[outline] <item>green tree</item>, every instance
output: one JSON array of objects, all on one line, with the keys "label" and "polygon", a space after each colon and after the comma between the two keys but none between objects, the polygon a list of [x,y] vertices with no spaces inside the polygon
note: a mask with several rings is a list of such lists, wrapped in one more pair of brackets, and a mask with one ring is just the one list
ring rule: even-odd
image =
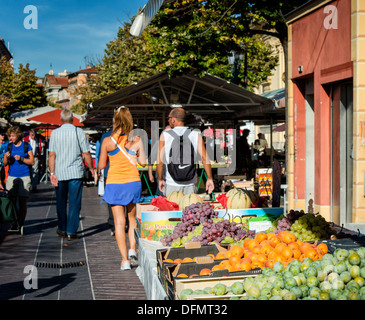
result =
[{"label": "green tree", "polygon": [[29,70],[29,63],[24,66],[20,64],[17,72],[15,72],[11,64],[4,59],[1,59],[0,64],[0,116],[9,119],[10,114],[18,111],[31,109],[47,105],[46,95],[42,87],[38,86],[36,83],[37,78],[35,75],[35,70]]}]

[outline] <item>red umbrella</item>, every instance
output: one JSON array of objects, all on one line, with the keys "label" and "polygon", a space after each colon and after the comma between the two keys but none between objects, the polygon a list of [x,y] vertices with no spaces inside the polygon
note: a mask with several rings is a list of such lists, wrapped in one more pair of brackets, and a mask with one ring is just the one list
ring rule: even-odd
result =
[{"label": "red umbrella", "polygon": [[[31,120],[39,122],[45,124],[50,124],[57,125],[61,126],[63,124],[61,121],[61,115],[62,109],[57,109],[32,117],[27,119],[27,120]],[[73,125],[78,126],[84,126],[84,124],[79,121],[79,119],[74,116],[73,119]]]}]

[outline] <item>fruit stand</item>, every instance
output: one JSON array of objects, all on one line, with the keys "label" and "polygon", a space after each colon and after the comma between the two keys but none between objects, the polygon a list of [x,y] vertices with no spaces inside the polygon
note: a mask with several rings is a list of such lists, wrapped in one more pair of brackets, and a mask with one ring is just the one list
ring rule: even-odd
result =
[{"label": "fruit stand", "polygon": [[[232,190],[219,198],[224,209],[216,209],[208,202],[199,199],[197,195],[174,194],[168,199],[173,200],[179,211],[142,211],[139,223],[138,240],[140,261],[137,273],[145,287],[148,299],[235,300],[365,300],[365,236],[342,228],[326,221],[321,215],[291,209],[288,214],[284,216],[282,208],[255,208],[252,204],[259,203],[256,195],[244,190]],[[142,217],[146,215],[164,216],[170,228],[153,229],[156,235],[155,241],[144,236]],[[267,218],[260,228],[249,222],[259,216],[259,211],[282,209],[275,214],[263,215]],[[160,219],[158,223],[162,228],[164,222]]]}]

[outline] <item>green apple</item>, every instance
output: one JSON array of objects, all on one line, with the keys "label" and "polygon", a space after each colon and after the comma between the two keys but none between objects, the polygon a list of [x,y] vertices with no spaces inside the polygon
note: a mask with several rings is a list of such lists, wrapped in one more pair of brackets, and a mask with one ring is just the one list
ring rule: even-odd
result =
[{"label": "green apple", "polygon": [[345,262],[344,261],[340,261],[335,264],[335,267],[334,271],[335,271],[339,274],[347,270],[347,266]]},{"label": "green apple", "polygon": [[330,300],[330,296],[328,292],[322,292],[324,291],[320,292],[318,299],[319,300]]},{"label": "green apple", "polygon": [[331,253],[327,253],[323,255],[322,258],[322,262],[324,261],[328,261],[332,262],[333,256]]},{"label": "green apple", "polygon": [[268,300],[270,299],[266,296],[262,295],[258,297],[257,300]]},{"label": "green apple", "polygon": [[283,300],[296,300],[297,298],[295,294],[291,291],[288,291],[288,293],[287,291],[283,297]]},{"label": "green apple", "polygon": [[364,278],[365,278],[365,267],[361,267],[360,270],[360,276]]},{"label": "green apple", "polygon": [[277,287],[273,287],[271,290],[271,294],[272,296],[276,295],[280,295],[281,289],[282,288]]},{"label": "green apple", "polygon": [[354,281],[358,283],[360,287],[363,287],[365,283],[365,279],[363,277],[359,276],[355,278]]},{"label": "green apple", "polygon": [[310,287],[309,294],[310,297],[318,298],[320,293],[321,292],[319,288],[314,286],[315,287]]},{"label": "green apple", "polygon": [[330,292],[329,292],[331,300],[337,300],[340,295],[342,294],[342,290],[338,289],[330,289]]},{"label": "green apple", "polygon": [[280,273],[283,272],[284,268],[284,267],[283,263],[282,263],[278,261],[274,263],[273,267],[273,271]]},{"label": "green apple", "polygon": [[336,289],[343,290],[345,286],[345,283],[339,278],[335,278],[332,282],[331,284],[333,289]]},{"label": "green apple", "polygon": [[291,278],[295,275],[290,271],[285,271],[283,274],[283,279],[285,280],[287,278]]},{"label": "green apple", "polygon": [[301,291],[300,286],[297,286],[290,289],[290,291],[294,293],[297,299],[298,299],[302,298],[303,294],[302,289]]},{"label": "green apple", "polygon": [[297,286],[297,282],[293,277],[291,278],[286,278],[284,281],[284,287],[288,290],[289,290],[294,287]]},{"label": "green apple", "polygon": [[289,266],[289,271],[293,273],[293,275],[298,275],[301,271],[300,266],[298,265],[293,265],[295,264]]},{"label": "green apple", "polygon": [[244,289],[243,283],[238,281],[237,281],[232,284],[231,289],[232,293],[235,293],[233,294],[239,295],[243,293]]},{"label": "green apple", "polygon": [[340,261],[344,261],[348,256],[349,255],[348,250],[344,249],[336,249],[334,253],[335,257]]},{"label": "green apple", "polygon": [[365,257],[365,247],[361,247],[357,249],[356,252],[363,260]]},{"label": "green apple", "polygon": [[217,284],[213,287],[213,291],[215,295],[223,295],[227,293],[227,289],[226,285],[222,284],[223,283],[219,283]]},{"label": "green apple", "polygon": [[257,286],[253,285],[248,289],[247,294],[251,297],[258,298],[261,294],[260,290]]},{"label": "green apple", "polygon": [[356,265],[360,265],[361,261],[361,259],[360,255],[355,252],[353,253],[351,253],[348,257],[348,261],[351,263],[349,264]]},{"label": "green apple", "polygon": [[302,284],[306,284],[307,279],[306,278],[304,274],[305,273],[300,273],[296,276],[300,278]]},{"label": "green apple", "polygon": [[324,271],[328,274],[329,274],[335,270],[335,266],[332,264],[327,264],[329,265],[324,265],[323,267],[323,271]]},{"label": "green apple", "polygon": [[351,291],[348,295],[348,299],[351,300],[360,300],[360,296],[358,292]]},{"label": "green apple", "polygon": [[327,273],[327,272],[322,269],[320,270],[318,270],[317,276],[318,280],[322,282],[323,281],[326,279],[328,274]]},{"label": "green apple", "polygon": [[313,287],[317,287],[319,283],[319,281],[316,276],[311,276],[307,278],[307,283],[308,287],[313,288]]},{"label": "green apple", "polygon": [[273,287],[276,288],[280,288],[280,289],[284,288],[284,280],[282,279],[278,279],[273,282]]},{"label": "green apple", "polygon": [[193,294],[193,290],[189,288],[185,289],[183,289],[180,293],[180,299],[182,300],[186,300],[188,295],[189,295]]},{"label": "green apple", "polygon": [[327,278],[330,283],[332,283],[335,279],[339,277],[339,274],[336,272],[331,272],[328,276]]},{"label": "green apple", "polygon": [[316,276],[317,276],[317,272],[316,268],[315,268],[311,266],[304,271],[304,274],[308,280],[309,277]]},{"label": "green apple", "polygon": [[341,281],[342,279],[344,283],[348,283],[352,278],[352,277],[349,271],[345,270],[347,271],[342,272],[339,277],[340,277]]},{"label": "green apple", "polygon": [[264,297],[270,298],[272,296],[272,292],[270,288],[263,288],[261,291],[261,296],[266,296]]},{"label": "green apple", "polygon": [[308,296],[309,292],[309,287],[305,284],[303,284],[299,286],[300,289],[302,293],[303,298],[304,297]]},{"label": "green apple", "polygon": [[342,293],[337,297],[336,301],[337,300],[348,300],[348,298],[346,294]]},{"label": "green apple", "polygon": [[245,279],[243,283],[244,285],[244,290],[247,292],[250,287],[254,284],[254,279],[250,277],[249,277],[245,278]]},{"label": "green apple", "polygon": [[282,300],[282,297],[279,295],[273,295],[268,299],[271,300]]},{"label": "green apple", "polygon": [[347,289],[351,291],[361,292],[360,291],[360,286],[355,280],[351,280],[346,286],[346,290]]},{"label": "green apple", "polygon": [[354,279],[359,276],[360,276],[360,267],[358,265],[355,265],[351,266],[350,270],[349,270],[352,277]]},{"label": "green apple", "polygon": [[262,268],[262,275],[266,276],[264,277],[269,277],[275,275],[275,273],[271,268],[267,267],[266,266],[263,270]]},{"label": "green apple", "polygon": [[326,280],[322,282],[320,282],[319,287],[322,292],[330,293],[329,292],[331,288],[332,290],[332,286],[331,283],[327,280]]},{"label": "green apple", "polygon": [[311,262],[309,261],[304,261],[304,259],[300,266],[301,271],[303,272],[308,268],[311,266]]}]

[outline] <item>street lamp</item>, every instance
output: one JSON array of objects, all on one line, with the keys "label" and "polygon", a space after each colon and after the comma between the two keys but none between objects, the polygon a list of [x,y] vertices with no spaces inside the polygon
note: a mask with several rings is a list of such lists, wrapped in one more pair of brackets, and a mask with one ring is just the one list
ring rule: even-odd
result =
[{"label": "street lamp", "polygon": [[237,52],[234,50],[230,51],[230,52],[227,58],[228,58],[228,63],[231,67],[232,78],[231,81],[232,83],[239,84],[240,80],[238,76],[241,65],[242,60],[244,60],[244,86],[246,89],[247,85],[247,55],[246,48],[247,46],[245,42],[243,42],[239,45],[241,49]]}]

